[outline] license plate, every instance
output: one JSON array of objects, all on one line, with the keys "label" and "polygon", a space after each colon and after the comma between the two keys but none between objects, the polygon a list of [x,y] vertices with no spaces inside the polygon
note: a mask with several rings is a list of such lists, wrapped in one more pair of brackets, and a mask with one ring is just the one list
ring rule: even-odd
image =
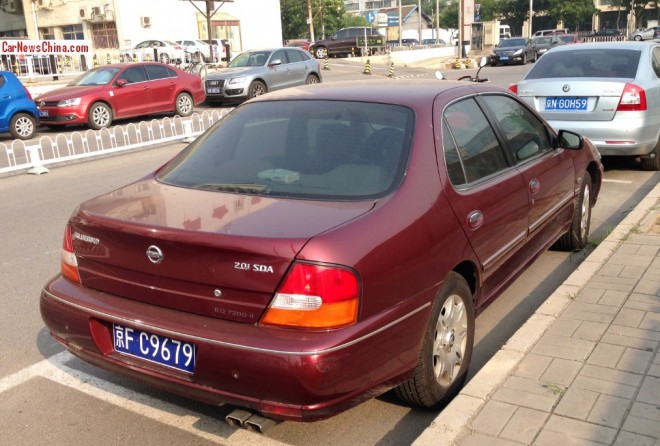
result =
[{"label": "license plate", "polygon": [[218,87],[209,87],[211,88],[207,88],[207,93],[213,94],[217,94],[220,93],[220,88]]},{"label": "license plate", "polygon": [[39,112],[39,117],[48,117],[49,115],[48,110],[41,110],[37,111]]},{"label": "license plate", "polygon": [[587,110],[588,101],[587,98],[581,97],[549,97],[545,99],[545,110]]},{"label": "license plate", "polygon": [[500,60],[509,60],[509,57],[507,56],[502,56],[501,55]]},{"label": "license plate", "polygon": [[195,345],[190,343],[116,324],[113,324],[113,333],[114,347],[115,351],[179,370],[190,374],[194,373],[195,363]]}]

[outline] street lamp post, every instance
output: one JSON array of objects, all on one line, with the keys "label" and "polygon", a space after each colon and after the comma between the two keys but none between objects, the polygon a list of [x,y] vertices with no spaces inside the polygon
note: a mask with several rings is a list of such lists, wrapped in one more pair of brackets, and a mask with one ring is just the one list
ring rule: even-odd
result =
[{"label": "street lamp post", "polygon": [[531,38],[532,36],[532,26],[533,6],[533,0],[530,0],[529,5],[529,12],[528,31],[528,37]]}]

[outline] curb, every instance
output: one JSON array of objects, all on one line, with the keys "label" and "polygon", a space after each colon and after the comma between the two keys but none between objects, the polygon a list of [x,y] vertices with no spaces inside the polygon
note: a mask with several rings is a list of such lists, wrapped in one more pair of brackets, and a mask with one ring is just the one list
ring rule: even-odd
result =
[{"label": "curb", "polygon": [[550,326],[561,314],[571,301],[570,297],[580,292],[616,250],[630,232],[643,221],[660,200],[660,183],[654,188],[615,228],[564,282],[514,334],[506,343],[486,364],[421,434],[413,443],[413,446],[429,446],[454,445],[463,430],[479,413],[481,409],[504,381],[514,370]]}]

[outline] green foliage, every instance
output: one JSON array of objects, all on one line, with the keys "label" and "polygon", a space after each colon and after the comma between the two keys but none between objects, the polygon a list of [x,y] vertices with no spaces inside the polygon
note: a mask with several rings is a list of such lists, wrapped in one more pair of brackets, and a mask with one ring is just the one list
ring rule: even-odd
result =
[{"label": "green foliage", "polygon": [[563,21],[565,27],[572,29],[578,29],[580,24],[598,11],[593,4],[593,0],[552,0],[548,2],[547,8],[547,12],[559,21]]},{"label": "green foliage", "polygon": [[[314,28],[315,38],[319,39],[324,29],[326,36],[331,35],[339,29],[349,26],[362,26],[366,24],[364,17],[356,17],[345,12],[343,0],[311,0],[313,22]],[[303,38],[310,39],[309,27],[307,21],[309,14],[307,0],[280,0],[283,37],[286,40],[290,39]]]}]

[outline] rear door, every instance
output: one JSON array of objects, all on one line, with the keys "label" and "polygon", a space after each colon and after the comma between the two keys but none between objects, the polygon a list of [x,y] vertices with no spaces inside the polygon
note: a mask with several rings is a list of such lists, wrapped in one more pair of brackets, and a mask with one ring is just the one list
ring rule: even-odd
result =
[{"label": "rear door", "polygon": [[149,113],[173,110],[177,84],[177,76],[175,72],[167,66],[159,64],[146,64],[145,69],[147,74],[149,87],[148,94],[150,101],[148,108]]},{"label": "rear door", "polygon": [[515,257],[523,250],[527,237],[529,202],[525,180],[518,169],[512,165],[487,118],[476,99],[472,97],[452,103],[443,110],[437,110],[440,106],[436,103],[434,115],[441,117],[435,124],[436,132],[442,127],[441,138],[443,149],[437,158],[444,161],[440,168],[447,171],[449,180],[443,187],[454,212],[479,260],[483,279],[481,296],[485,299],[499,288],[506,279],[516,272],[520,261]]},{"label": "rear door", "polygon": [[293,86],[302,85],[306,83],[307,76],[310,72],[309,65],[306,60],[309,60],[309,56],[307,56],[301,51],[293,49],[285,49],[289,61],[288,68],[288,86]]}]

